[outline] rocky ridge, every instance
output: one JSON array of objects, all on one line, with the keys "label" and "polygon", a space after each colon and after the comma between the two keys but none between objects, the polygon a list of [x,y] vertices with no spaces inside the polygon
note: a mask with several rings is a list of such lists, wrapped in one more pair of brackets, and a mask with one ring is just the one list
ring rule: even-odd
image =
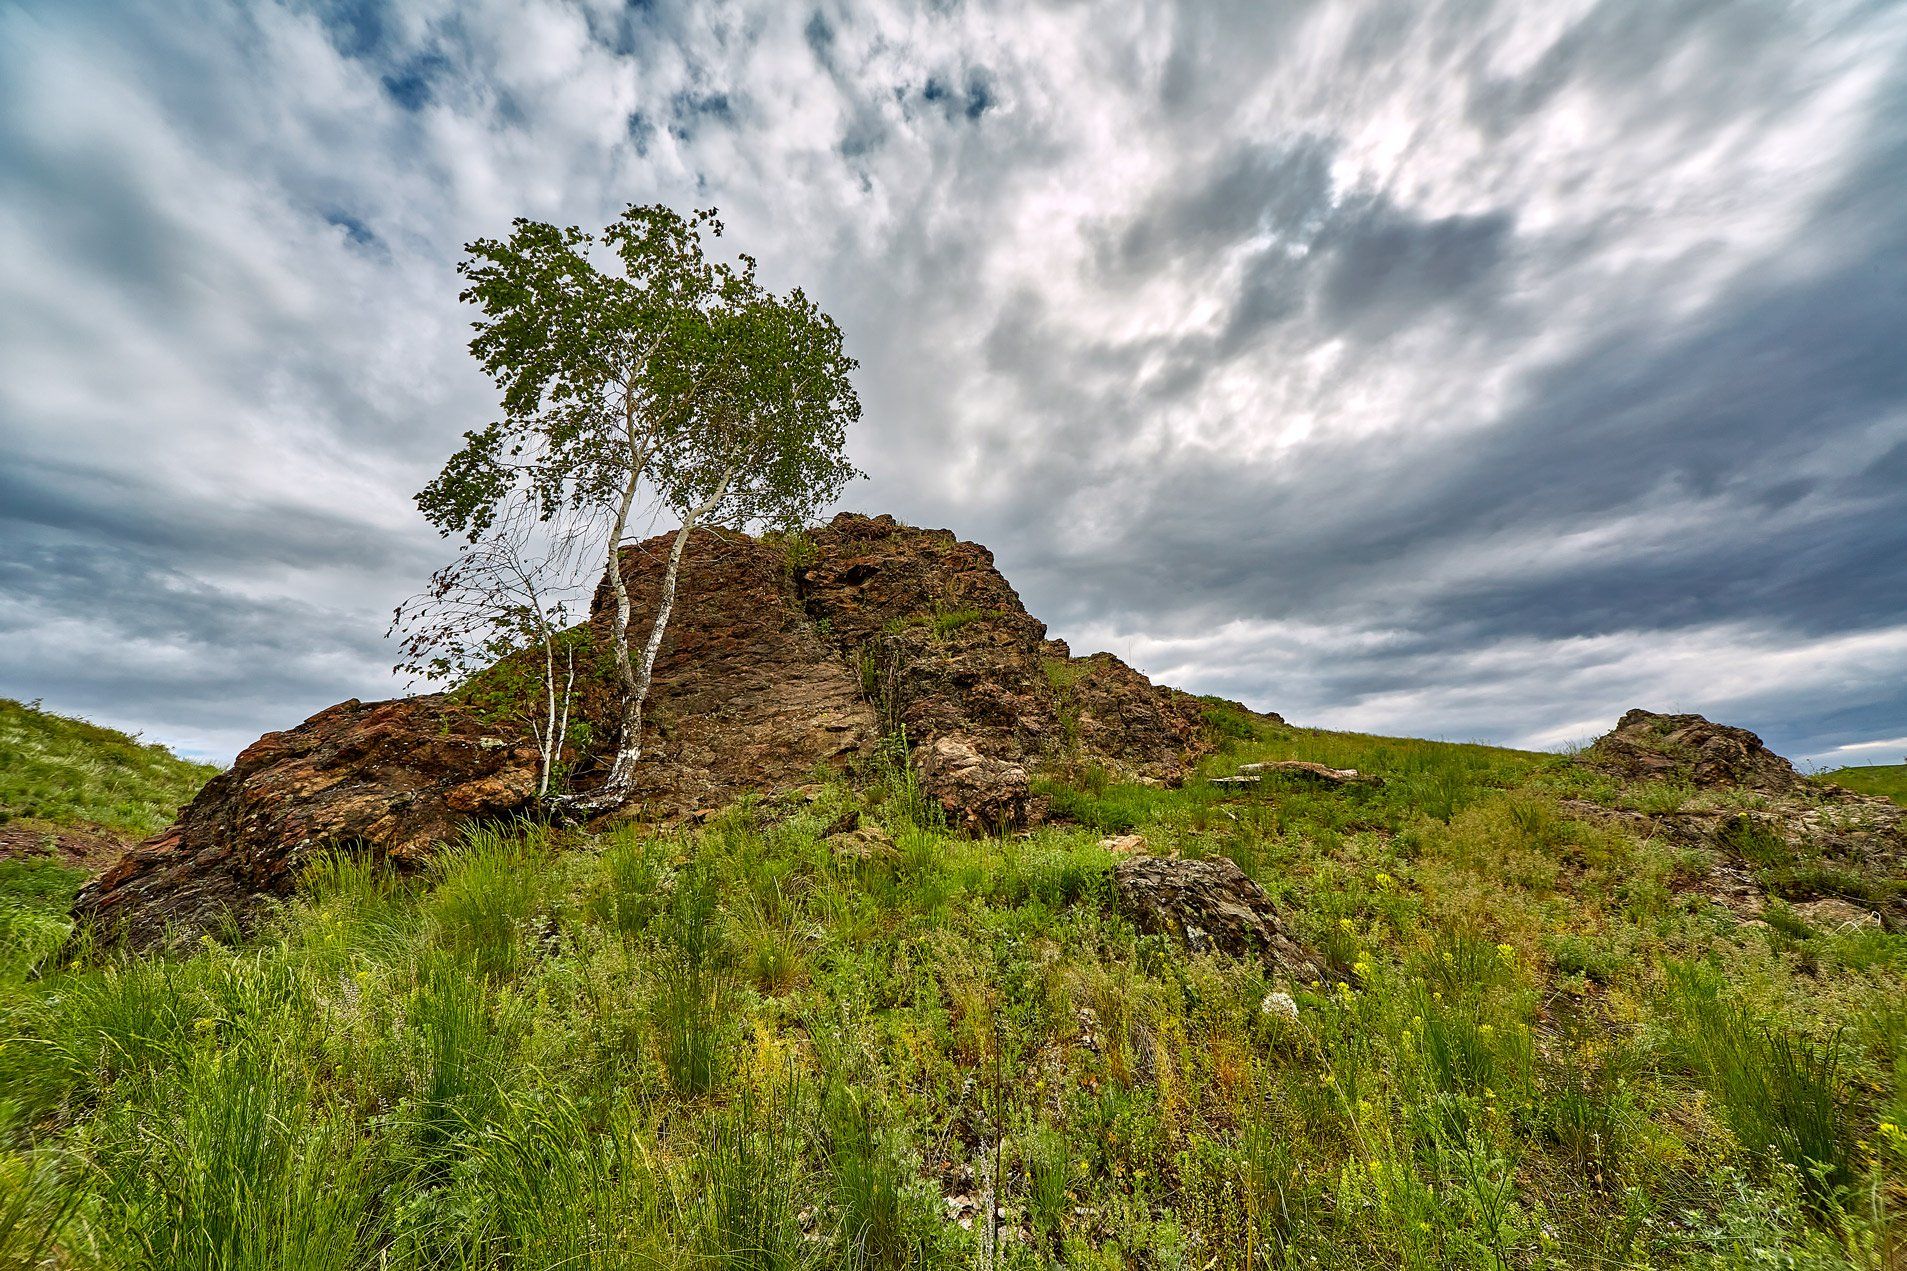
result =
[{"label": "rocky ridge", "polygon": [[[1108,653],[1075,659],[1026,609],[985,548],[944,530],[912,528],[888,516],[841,515],[815,531],[778,540],[704,530],[691,536],[675,613],[658,660],[637,790],[620,814],[660,824],[696,819],[744,794],[788,790],[810,781],[818,769],[853,770],[873,761],[886,738],[903,738],[925,789],[956,826],[983,833],[1015,829],[1041,816],[1031,781],[1042,770],[1089,763],[1137,780],[1177,783],[1215,744],[1197,698],[1152,682]],[[333,706],[290,730],[265,735],[209,784],[168,830],[136,848],[81,892],[75,913],[106,934],[143,945],[226,921],[248,924],[271,898],[288,894],[304,861],[327,850],[367,851],[414,870],[463,824],[531,809],[536,763],[522,726],[477,691]],[[564,757],[575,789],[591,788],[612,738],[613,695],[602,667],[587,666],[578,683],[575,743]],[[622,571],[639,616],[654,609],[670,537],[661,536],[624,550]],[[607,584],[599,589],[588,625],[601,634],[613,613]]]}]

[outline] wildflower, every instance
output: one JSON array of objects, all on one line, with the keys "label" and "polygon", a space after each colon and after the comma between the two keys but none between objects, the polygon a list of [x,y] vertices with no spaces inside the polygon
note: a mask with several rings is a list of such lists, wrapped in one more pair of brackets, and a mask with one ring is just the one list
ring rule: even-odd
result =
[{"label": "wildflower", "polygon": [[1354,922],[1349,918],[1340,918],[1337,923],[1341,929],[1348,931],[1354,929]]},{"label": "wildflower", "polygon": [[1388,873],[1380,872],[1375,875],[1375,881],[1380,888],[1388,888],[1393,884],[1394,880]]},{"label": "wildflower", "polygon": [[1499,955],[1506,961],[1514,959],[1515,953],[1514,947],[1506,943],[1501,943],[1496,946]]},{"label": "wildflower", "polygon": [[1280,991],[1266,994],[1261,1004],[1261,1012],[1266,1015],[1274,1015],[1293,1021],[1299,1019],[1299,1009],[1294,998],[1288,993]]},{"label": "wildflower", "polygon": [[1479,1026],[1479,1035],[1486,1039],[1492,1036],[1495,1030],[1492,1025],[1486,1023]]}]

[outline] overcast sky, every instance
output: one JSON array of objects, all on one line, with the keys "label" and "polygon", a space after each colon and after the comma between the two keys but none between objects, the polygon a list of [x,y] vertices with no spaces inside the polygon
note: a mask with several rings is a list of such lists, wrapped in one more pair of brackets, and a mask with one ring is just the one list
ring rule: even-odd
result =
[{"label": "overcast sky", "polygon": [[469,356],[455,270],[461,244],[525,216],[599,227],[629,201],[717,207],[772,286],[804,285],[845,328],[866,408],[849,450],[868,475],[843,502],[986,542],[1031,609],[1079,651],[1109,647],[1156,677],[1326,726],[1546,747],[1593,737],[1629,706],[1698,711],[1759,730],[1784,753],[1821,763],[1899,761],[1907,751],[1907,4],[1821,0],[1490,0],[721,4],[588,0],[0,3],[0,689],[218,759],[343,697],[392,694],[385,617],[446,555],[409,498],[495,400]]}]

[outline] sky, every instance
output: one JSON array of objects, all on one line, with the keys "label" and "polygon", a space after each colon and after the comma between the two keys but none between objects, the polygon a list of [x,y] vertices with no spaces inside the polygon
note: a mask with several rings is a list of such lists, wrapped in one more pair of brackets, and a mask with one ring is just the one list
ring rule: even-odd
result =
[{"label": "sky", "polygon": [[865,409],[848,449],[864,472],[840,503],[983,541],[1031,609],[1079,652],[1109,648],[1156,678],[1330,727],[1550,748],[1592,739],[1631,706],[1700,713],[1757,730],[1783,754],[1824,766],[1907,757],[1907,3],[1842,0],[1076,0],[1066,3],[536,0],[0,1],[0,690],[217,760],[342,698],[393,695],[388,613],[450,555],[410,498],[497,400],[465,348],[472,314],[458,303],[460,246],[521,216],[600,228],[629,202],[714,207],[773,287],[803,286],[844,328]]}]

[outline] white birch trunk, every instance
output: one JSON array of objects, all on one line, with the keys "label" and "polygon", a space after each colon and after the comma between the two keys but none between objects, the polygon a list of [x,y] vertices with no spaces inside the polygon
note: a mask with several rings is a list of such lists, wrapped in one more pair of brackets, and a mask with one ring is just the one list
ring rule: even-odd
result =
[{"label": "white birch trunk", "polygon": [[[700,521],[720,503],[732,481],[736,469],[730,467],[707,500],[689,511],[676,535],[661,584],[657,612],[638,667],[633,670],[633,684],[626,683],[618,751],[607,778],[597,794],[597,801],[606,803],[629,788],[642,753],[641,732],[647,698],[652,687],[654,667],[673,612],[681,561],[691,536]],[[617,567],[618,596],[626,607],[626,589],[622,588]]]}]

